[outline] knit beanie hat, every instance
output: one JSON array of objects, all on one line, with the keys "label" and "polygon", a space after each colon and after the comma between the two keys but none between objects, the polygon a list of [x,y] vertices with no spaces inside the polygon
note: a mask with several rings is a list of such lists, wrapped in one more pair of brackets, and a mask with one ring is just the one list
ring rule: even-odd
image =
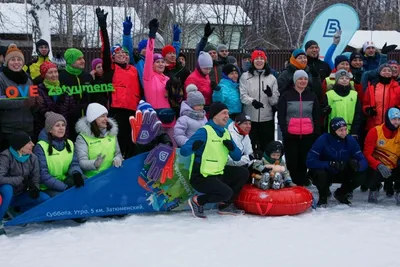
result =
[{"label": "knit beanie hat", "polygon": [[31,141],[31,139],[29,135],[26,133],[21,131],[12,134],[9,139],[10,146],[16,151],[18,151]]},{"label": "knit beanie hat", "polygon": [[101,58],[96,58],[94,59],[93,59],[91,63],[92,69],[93,70],[95,70],[97,65],[100,64],[104,63],[103,62]]},{"label": "knit beanie hat", "polygon": [[251,120],[250,116],[243,114],[245,113],[240,113],[242,114],[237,115],[235,119],[235,122],[239,125],[247,121],[251,121]]},{"label": "knit beanie hat", "polygon": [[71,65],[75,63],[79,58],[84,56],[82,52],[78,49],[74,48],[70,48],[66,50],[64,54],[64,58],[65,60],[67,65]]},{"label": "knit beanie hat", "polygon": [[278,141],[271,141],[267,146],[265,150],[265,154],[269,157],[270,157],[272,153],[280,153],[281,155],[281,157],[284,153],[284,148],[282,143]]},{"label": "knit beanie hat", "polygon": [[205,105],[205,100],[203,95],[200,91],[199,93],[197,86],[193,84],[189,84],[186,88],[187,96],[187,102],[189,106],[193,108],[194,106]]},{"label": "knit beanie hat", "polygon": [[14,44],[10,44],[7,50],[5,57],[5,64],[6,66],[8,62],[11,58],[16,57],[18,57],[22,59],[23,62],[25,62],[24,56],[21,50],[17,48],[18,47]]},{"label": "knit beanie hat", "polygon": [[162,55],[158,53],[155,53],[153,56],[153,63],[158,60],[160,59],[164,59]]},{"label": "knit beanie hat", "polygon": [[147,47],[147,44],[148,40],[146,39],[141,40],[138,44],[138,52],[141,53],[141,51]]},{"label": "knit beanie hat", "polygon": [[388,59],[387,64],[392,65],[393,64],[394,65],[398,65],[399,63],[395,60],[389,60]]},{"label": "knit beanie hat", "polygon": [[47,133],[50,132],[53,127],[57,122],[62,121],[64,122],[65,126],[67,125],[67,121],[66,121],[65,117],[60,114],[53,112],[50,111],[45,113],[45,129]]},{"label": "knit beanie hat", "polygon": [[90,123],[94,121],[98,118],[104,114],[108,114],[108,110],[103,105],[96,103],[92,103],[88,105],[86,113],[86,118],[89,123]]},{"label": "knit beanie hat", "polygon": [[222,71],[224,74],[228,76],[228,75],[234,71],[238,72],[239,73],[238,69],[235,65],[231,64],[227,64],[223,67]]},{"label": "knit beanie hat", "polygon": [[217,50],[216,46],[211,43],[207,43],[207,45],[205,46],[203,51],[206,52],[213,51],[211,50],[217,51]]},{"label": "knit beanie hat", "polygon": [[162,55],[164,58],[167,54],[171,53],[175,53],[176,55],[176,51],[174,47],[170,45],[166,45],[168,46],[164,46],[162,49]]},{"label": "knit beanie hat", "polygon": [[186,61],[186,55],[181,52],[181,54],[180,52],[178,57],[183,57]]},{"label": "knit beanie hat", "polygon": [[198,57],[197,61],[199,65],[200,68],[212,68],[213,66],[213,61],[211,57],[207,52],[201,51]]},{"label": "knit beanie hat", "polygon": [[351,63],[354,59],[358,58],[362,60],[363,59],[361,53],[357,52],[353,52],[350,57],[350,61]]},{"label": "knit beanie hat", "polygon": [[296,82],[299,78],[304,77],[308,79],[309,78],[307,73],[303,70],[296,70],[293,76],[293,80],[295,84]]},{"label": "knit beanie hat", "polygon": [[335,67],[336,69],[338,65],[342,62],[346,62],[350,63],[349,60],[349,58],[344,55],[338,55],[335,59]]},{"label": "knit beanie hat", "polygon": [[297,50],[294,50],[292,54],[294,58],[296,58],[301,55],[305,55],[306,57],[306,54],[304,50],[300,49],[295,49]]},{"label": "knit beanie hat", "polygon": [[120,51],[123,51],[124,50],[122,46],[119,44],[114,44],[116,45],[112,46],[110,51],[112,56],[116,55],[114,54]]},{"label": "knit beanie hat", "polygon": [[48,53],[46,55],[42,55],[39,51],[39,47],[45,45],[43,46],[47,46],[48,49],[49,47],[49,46],[48,42],[42,39],[38,40],[40,41],[37,41],[35,45],[37,54],[45,57],[48,56],[49,52],[48,50]]},{"label": "knit beanie hat", "polygon": [[222,111],[229,108],[223,103],[221,102],[213,102],[210,107],[209,110],[209,118],[210,120],[214,118],[213,117]]},{"label": "knit beanie hat", "polygon": [[389,120],[397,118],[400,118],[400,110],[396,108],[390,108],[388,111],[388,116]]},{"label": "knit beanie hat", "polygon": [[305,50],[306,50],[313,45],[317,45],[318,47],[318,43],[317,42],[313,40],[308,40],[310,41],[306,42],[305,46]]},{"label": "knit beanie hat", "polygon": [[218,53],[222,50],[228,50],[228,49],[227,45],[223,44],[219,44],[217,47],[217,51]]},{"label": "knit beanie hat", "polygon": [[370,47],[376,47],[373,41],[367,41],[363,44],[363,48],[362,50],[364,53],[366,49]]},{"label": "knit beanie hat", "polygon": [[62,54],[57,54],[56,56],[51,59],[51,62],[55,64],[56,65],[58,70],[64,70],[66,66],[66,62],[64,58],[60,55]]},{"label": "knit beanie hat", "polygon": [[265,61],[267,61],[267,57],[264,51],[260,50],[254,50],[252,53],[251,58],[251,62],[255,62],[253,61],[258,57],[260,57],[264,58]]},{"label": "knit beanie hat", "polygon": [[40,73],[42,78],[44,79],[46,74],[47,73],[49,69],[53,68],[57,69],[57,65],[54,64],[54,63],[47,61],[43,62],[40,66]]},{"label": "knit beanie hat", "polygon": [[349,72],[345,71],[347,70],[342,69],[340,70],[338,70],[335,74],[335,81],[337,82],[341,77],[346,76],[350,79],[354,78],[353,77],[353,75]]},{"label": "knit beanie hat", "polygon": [[385,68],[389,68],[391,71],[392,69],[390,65],[390,64],[385,63],[385,64],[380,65],[378,69],[378,71],[379,75],[381,71]]},{"label": "knit beanie hat", "polygon": [[342,127],[347,126],[347,124],[345,120],[341,117],[337,117],[333,118],[330,122],[330,125],[331,133],[335,133],[334,132]]},{"label": "knit beanie hat", "polygon": [[153,107],[147,102],[143,101],[145,100],[140,100],[139,104],[137,108],[139,110],[143,112],[146,110],[154,111]]}]

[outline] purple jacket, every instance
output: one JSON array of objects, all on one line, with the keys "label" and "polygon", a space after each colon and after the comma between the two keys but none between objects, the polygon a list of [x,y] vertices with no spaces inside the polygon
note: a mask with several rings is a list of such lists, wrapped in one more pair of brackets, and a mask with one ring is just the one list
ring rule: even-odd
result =
[{"label": "purple jacket", "polygon": [[[35,115],[34,124],[35,136],[38,136],[45,125],[45,112],[51,111],[63,115],[69,124],[69,114],[73,109],[75,102],[72,96],[64,95],[59,96],[55,97],[48,95],[48,90],[43,83],[38,85],[38,92],[41,99],[38,110]],[[67,134],[68,137],[68,131]]]},{"label": "purple jacket", "polygon": [[[45,155],[43,150],[40,145],[36,145],[33,150],[34,154],[38,157],[40,169],[40,183],[46,185],[49,189],[61,192],[67,188],[67,185],[63,182],[55,178],[49,174],[48,167]],[[72,161],[69,167],[67,176],[71,176],[73,173],[78,172],[83,174],[78,161],[75,151],[72,151],[73,155]],[[64,141],[58,140],[53,140],[52,142],[53,148],[59,151],[63,150],[65,146]],[[40,133],[39,137],[39,141],[44,141],[48,143],[48,138],[47,134],[44,129]]]}]

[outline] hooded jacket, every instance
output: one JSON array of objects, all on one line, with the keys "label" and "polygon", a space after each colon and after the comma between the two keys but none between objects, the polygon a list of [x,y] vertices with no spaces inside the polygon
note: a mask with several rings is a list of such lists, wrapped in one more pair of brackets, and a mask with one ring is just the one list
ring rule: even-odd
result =
[{"label": "hooded jacket", "polygon": [[212,96],[213,100],[213,102],[217,102],[218,101],[224,103],[228,108],[230,114],[234,114],[241,113],[242,111],[242,104],[240,100],[239,84],[228,78],[223,78],[220,83],[219,83],[217,88],[220,89],[214,91]]},{"label": "hooded jacket", "polygon": [[[90,125],[86,118],[87,117],[82,117],[77,123],[75,127],[77,133],[79,133],[78,137],[76,138],[75,147],[76,152],[79,163],[82,170],[86,171],[93,170],[97,170],[94,164],[96,160],[89,160],[89,156],[88,145],[84,139],[81,134],[88,135],[86,136],[94,137],[94,136],[91,130]],[[108,135],[115,136],[115,138],[118,134],[118,127],[116,122],[112,118],[108,118],[108,121],[112,128],[104,134],[100,134],[100,138],[104,138]],[[114,159],[118,158],[122,161],[123,159],[118,142],[116,139],[116,148],[114,154]]]},{"label": "hooded jacket", "polygon": [[198,120],[193,118],[190,114],[194,110],[187,104],[186,100],[181,103],[180,116],[177,121],[174,127],[174,138],[178,146],[178,147],[182,147],[187,141],[198,129],[202,127],[207,123],[207,119],[205,115],[205,111],[203,111],[203,118]]},{"label": "hooded jacket", "polygon": [[232,139],[235,143],[238,148],[241,152],[241,157],[239,161],[234,161],[229,155],[227,165],[234,166],[245,166],[245,165],[249,166],[251,165],[251,161],[249,156],[253,154],[253,151],[251,141],[249,135],[241,135],[235,125],[235,122],[231,122],[228,127],[228,130],[231,135]]},{"label": "hooded jacket", "polygon": [[[33,150],[34,154],[38,157],[40,169],[40,183],[46,185],[49,189],[61,192],[67,189],[67,185],[63,182],[50,175],[48,168],[46,157],[42,147],[40,145],[36,145]],[[72,176],[74,173],[78,173],[83,174],[78,161],[77,156],[75,151],[71,151],[73,154],[73,158],[68,170],[68,176]],[[52,145],[55,150],[60,151],[64,150],[65,146],[65,141],[61,140],[53,139],[52,141]],[[44,128],[40,133],[38,140],[43,142],[49,143],[48,136]]]}]

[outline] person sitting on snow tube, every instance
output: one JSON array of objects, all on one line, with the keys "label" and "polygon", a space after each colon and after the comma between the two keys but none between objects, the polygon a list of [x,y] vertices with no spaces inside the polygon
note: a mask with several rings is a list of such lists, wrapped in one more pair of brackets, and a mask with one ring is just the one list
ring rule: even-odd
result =
[{"label": "person sitting on snow tube", "polygon": [[[371,203],[378,203],[378,193],[381,186],[381,182],[384,180],[391,183],[394,181],[395,183],[394,187],[396,192],[395,196],[397,205],[400,205],[400,177],[398,163],[400,156],[400,145],[399,147],[400,137],[399,129],[400,121],[400,110],[397,108],[391,108],[386,112],[385,119],[385,123],[371,129],[368,133],[365,141],[364,154],[365,154],[369,165],[373,170],[373,174],[371,178],[370,189],[368,200]],[[387,188],[387,195],[393,195],[393,186]]]},{"label": "person sitting on snow tube", "polygon": [[195,154],[192,158],[192,168],[190,182],[193,188],[202,194],[191,197],[188,201],[194,217],[201,218],[206,218],[204,213],[203,206],[208,203],[219,203],[219,214],[227,214],[236,215],[243,214],[243,211],[238,209],[234,206],[233,201],[247,180],[249,174],[247,168],[232,166],[226,166],[228,159],[228,154],[234,160],[240,160],[241,156],[241,152],[233,141],[231,136],[225,126],[229,118],[229,112],[225,104],[218,102],[214,102],[210,107],[210,119],[205,126],[199,129],[185,144],[180,151],[181,155],[186,157]]},{"label": "person sitting on snow tube", "polygon": [[108,118],[108,110],[103,106],[97,103],[92,103],[87,106],[86,116],[80,119],[79,120],[76,125],[76,132],[79,134],[76,140],[75,146],[80,166],[86,176],[89,178],[106,170],[112,166],[121,167],[123,159],[118,142],[116,138],[118,134],[118,127],[116,122],[112,118]]},{"label": "person sitting on snow tube", "polygon": [[252,164],[253,154],[252,144],[249,135],[252,126],[251,123],[251,118],[243,113],[240,114],[235,117],[235,122],[231,122],[228,127],[228,130],[234,142],[241,152],[241,158],[239,161],[235,161],[228,155],[228,161],[227,165],[232,166],[237,166],[248,167]]},{"label": "person sitting on snow tube", "polygon": [[358,142],[350,135],[348,135],[346,121],[340,117],[335,117],[330,122],[330,133],[326,133],[320,136],[313,145],[307,156],[307,166],[313,174],[313,181],[317,188],[319,193],[319,198],[317,206],[322,207],[326,207],[329,193],[329,188],[332,182],[339,180],[343,184],[334,192],[334,196],[340,203],[347,204],[351,204],[349,197],[351,197],[353,190],[361,185],[366,176],[364,172],[367,168],[367,162],[363,154],[360,149]]},{"label": "person sitting on snow tube", "polygon": [[285,160],[282,158],[284,154],[284,148],[282,143],[278,141],[271,141],[267,146],[263,156],[262,160],[257,160],[254,162],[252,167],[255,172],[252,176],[254,185],[261,189],[265,190],[270,189],[280,189],[284,187],[292,187],[297,185],[292,182],[289,171],[287,168]]},{"label": "person sitting on snow tube", "polygon": [[40,166],[40,189],[51,197],[55,196],[69,188],[74,186],[79,187],[84,185],[83,174],[76,155],[73,142],[66,138],[66,129],[67,123],[65,118],[60,114],[52,112],[46,112],[45,128],[40,132],[39,141],[34,149],[34,153],[38,158]]},{"label": "person sitting on snow tube", "polygon": [[0,194],[2,197],[2,202],[0,206],[0,235],[5,233],[2,220],[7,211],[10,206],[17,208],[22,212],[27,210],[49,199],[49,196],[39,190],[40,173],[38,159],[36,155],[32,154],[32,150],[34,145],[27,133],[23,132],[15,132],[10,138],[10,147],[2,152],[0,154]]}]

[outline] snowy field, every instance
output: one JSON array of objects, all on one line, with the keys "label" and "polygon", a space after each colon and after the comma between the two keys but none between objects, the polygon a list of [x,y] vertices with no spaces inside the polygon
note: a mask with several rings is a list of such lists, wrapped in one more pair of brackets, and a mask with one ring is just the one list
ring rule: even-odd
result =
[{"label": "snowy field", "polygon": [[95,218],[81,225],[68,221],[8,228],[8,236],[0,236],[0,262],[2,267],[20,266],[39,267],[87,267],[91,266],[102,267],[137,267],[203,267],[212,266],[225,267],[269,266],[278,267],[283,266],[310,267],[317,266],[372,267],[383,266],[388,267],[400,265],[397,255],[400,236],[400,212],[393,199],[385,199],[377,206],[366,203],[367,193],[362,193],[356,189],[352,207],[337,204],[335,200],[331,199],[329,208],[310,211],[296,217],[263,217],[248,215],[237,217],[216,215],[214,211],[206,211],[209,216],[207,220],[194,219],[189,212],[154,215],[133,215],[120,219],[109,219]]}]

